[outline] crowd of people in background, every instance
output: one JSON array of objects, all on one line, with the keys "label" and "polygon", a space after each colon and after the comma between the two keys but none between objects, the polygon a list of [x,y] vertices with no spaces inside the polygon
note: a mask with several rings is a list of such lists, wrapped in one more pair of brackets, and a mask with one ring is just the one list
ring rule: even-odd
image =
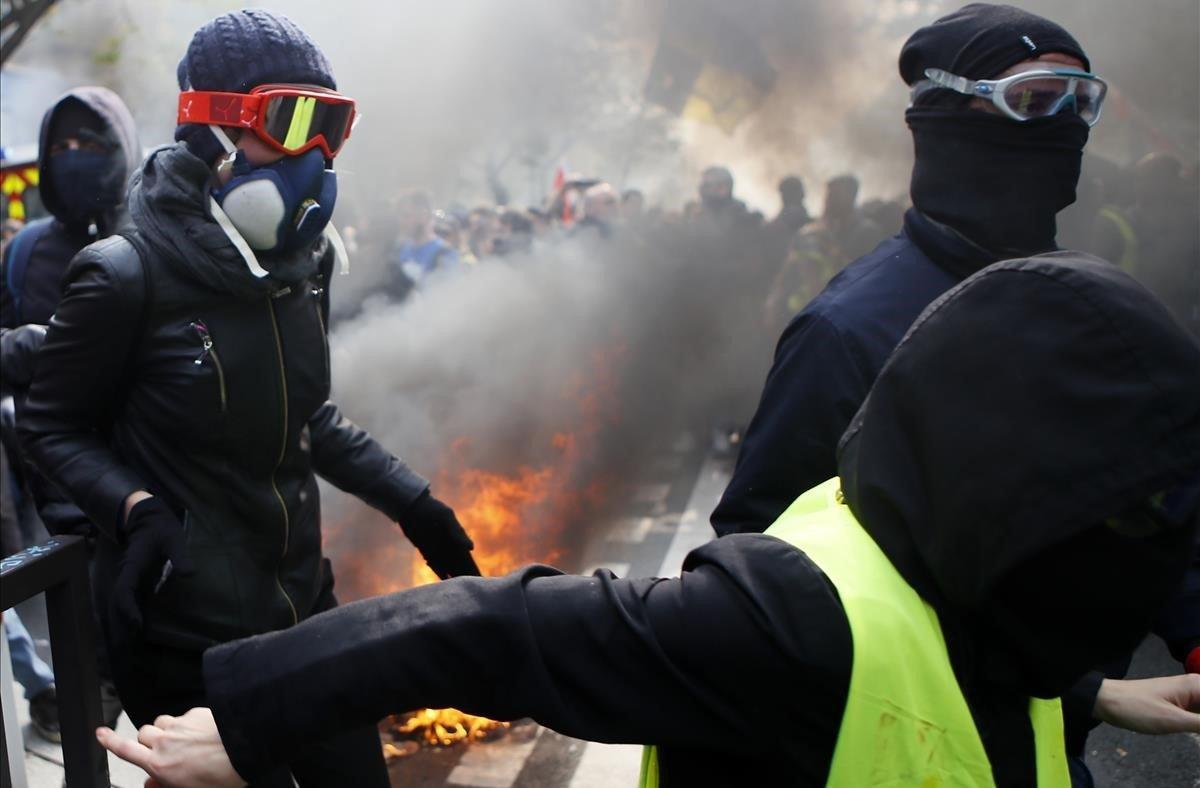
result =
[{"label": "crowd of people in background", "polygon": [[[541,253],[563,242],[636,243],[643,247],[688,233],[721,238],[726,255],[767,334],[776,335],[843,267],[898,231],[909,204],[904,198],[860,200],[860,181],[854,174],[841,174],[826,181],[819,214],[810,213],[805,183],[799,175],[783,175],[778,184],[781,208],[770,218],[735,195],[735,176],[727,167],[714,165],[703,170],[695,197],[674,210],[650,204],[639,188],[620,189],[599,177],[567,176],[542,205],[479,204],[472,207],[453,201],[440,206],[428,192],[414,189],[393,195],[373,217],[350,216],[344,233],[351,255],[363,266],[385,265],[386,293],[399,301],[432,276],[454,275],[490,261]],[[1088,154],[1077,202],[1059,217],[1059,247],[1091,253],[1115,263],[1151,289],[1192,333],[1200,335],[1200,270],[1193,264],[1200,256],[1198,165],[1187,166],[1171,153],[1151,153],[1127,168]],[[354,314],[358,305],[341,303],[334,315]]]}]

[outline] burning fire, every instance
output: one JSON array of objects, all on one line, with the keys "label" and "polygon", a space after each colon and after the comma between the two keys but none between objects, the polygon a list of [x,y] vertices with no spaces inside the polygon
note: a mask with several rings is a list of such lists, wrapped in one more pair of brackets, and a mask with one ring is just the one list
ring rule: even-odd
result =
[{"label": "burning fire", "polygon": [[[620,418],[614,368],[624,358],[626,346],[618,344],[593,355],[589,369],[570,378],[561,393],[572,428],[543,434],[541,440],[526,443],[525,452],[532,457],[508,471],[484,468],[476,459],[476,444],[467,436],[452,440],[432,485],[438,497],[451,506],[475,545],[474,556],[483,576],[497,576],[533,562],[560,564],[571,560],[570,541],[581,537],[569,529],[600,509],[607,497],[608,486],[603,479],[590,479],[597,440],[602,429]],[[397,741],[419,740],[431,746],[446,746],[502,735],[511,725],[451,709],[424,709],[390,718],[385,727]],[[397,577],[394,567],[403,561],[401,542],[395,540],[377,549],[338,554],[339,572],[351,576],[351,584],[375,595],[438,581],[417,552],[412,552],[410,577]],[[385,744],[388,757],[403,757],[414,750]],[[332,528],[326,538],[339,539],[345,526]]]},{"label": "burning fire", "polygon": [[427,744],[438,746],[449,746],[461,741],[475,741],[487,739],[497,731],[507,730],[512,724],[508,722],[498,722],[483,717],[472,715],[453,709],[424,709],[404,715],[398,715],[391,718],[391,728],[394,735],[409,736],[416,734]]}]

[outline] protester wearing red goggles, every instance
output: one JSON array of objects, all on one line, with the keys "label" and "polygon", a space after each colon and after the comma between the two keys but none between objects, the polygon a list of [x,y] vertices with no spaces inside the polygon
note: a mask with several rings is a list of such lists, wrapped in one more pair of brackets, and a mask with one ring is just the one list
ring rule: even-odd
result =
[{"label": "protester wearing red goggles", "polygon": [[317,87],[281,85],[262,85],[247,93],[188,90],[180,93],[177,123],[213,125],[248,129],[269,146],[288,155],[298,155],[319,146],[328,159],[335,158],[350,135],[356,119],[356,101],[329,89]]}]

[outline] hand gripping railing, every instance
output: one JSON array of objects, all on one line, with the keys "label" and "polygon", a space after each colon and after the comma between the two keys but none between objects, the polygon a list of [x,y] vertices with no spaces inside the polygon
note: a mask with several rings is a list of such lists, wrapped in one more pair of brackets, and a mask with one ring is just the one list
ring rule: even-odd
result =
[{"label": "hand gripping railing", "polygon": [[[5,610],[44,591],[48,618],[58,703],[66,782],[72,788],[106,788],[110,785],[106,755],[93,734],[102,722],[86,544],[82,537],[60,536],[0,560],[0,604]],[[0,781],[5,788],[10,785],[10,769],[23,767],[10,762],[0,773]]]}]

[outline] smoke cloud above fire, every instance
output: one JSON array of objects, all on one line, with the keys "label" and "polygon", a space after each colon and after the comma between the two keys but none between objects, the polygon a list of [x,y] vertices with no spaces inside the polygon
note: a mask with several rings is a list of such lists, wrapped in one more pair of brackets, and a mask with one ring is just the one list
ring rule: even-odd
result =
[{"label": "smoke cloud above fire", "polygon": [[[429,188],[440,203],[492,200],[489,176],[503,185],[517,205],[535,202],[546,194],[553,168],[564,158],[570,168],[644,189],[652,201],[674,207],[692,196],[698,170],[716,160],[731,166],[749,203],[770,212],[778,205],[774,186],[782,175],[793,171],[810,181],[810,194],[829,176],[851,169],[861,176],[865,196],[904,195],[911,153],[901,115],[908,96],[895,68],[900,45],[913,29],[960,5],[946,0],[772,0],[740,6],[730,20],[758,42],[780,76],[761,108],[730,136],[713,127],[673,118],[643,101],[642,93],[660,32],[685,17],[725,7],[714,0],[597,3],[459,0],[436,4],[286,0],[268,6],[295,18],[328,53],[342,89],[359,99],[364,118],[342,160],[343,215],[370,210],[379,197],[405,185]],[[222,0],[176,2],[62,0],[34,29],[5,69],[5,145],[34,141],[48,85],[106,84],[126,97],[149,145],[169,141],[174,123],[175,67],[193,31],[207,19],[244,4]],[[1131,106],[1126,117],[1109,116],[1094,132],[1090,148],[1124,165],[1157,145],[1169,145],[1189,165],[1200,155],[1200,94],[1190,76],[1200,71],[1200,8],[1190,0],[1158,0],[1149,6],[1112,0],[1083,4],[1057,0],[1030,0],[1020,5],[1058,20],[1078,37],[1101,72]]]},{"label": "smoke cloud above fire", "polygon": [[[440,3],[290,0],[268,6],[292,17],[326,50],[342,90],[358,99],[363,119],[338,163],[340,194],[336,223],[390,233],[396,195],[408,187],[427,189],[437,205],[494,203],[503,191],[515,206],[542,203],[557,165],[645,191],[649,202],[675,208],[693,197],[701,168],[719,162],[734,170],[737,195],[770,214],[778,207],[776,184],[787,173],[803,176],[816,214],[823,180],[847,171],[862,178],[864,196],[903,197],[912,153],[902,114],[908,96],[895,68],[900,45],[912,30],[959,5],[943,0],[772,0],[739,6],[735,20],[761,47],[779,76],[763,104],[732,133],[677,118],[644,101],[643,90],[660,32],[678,14],[700,13],[730,3],[623,0],[615,3],[455,0]],[[335,323],[332,340],[334,398],[346,414],[433,481],[435,495],[471,497],[482,472],[524,481],[541,498],[521,504],[551,523],[567,520],[579,530],[522,528],[517,559],[577,556],[592,522],[600,522],[660,448],[684,430],[701,431],[723,421],[746,420],[762,382],[775,338],[757,323],[757,303],[741,303],[735,294],[753,250],[669,236],[614,244],[567,243],[430,282],[419,297],[397,306],[371,302],[357,317]],[[208,0],[181,2],[61,0],[27,38],[4,75],[5,145],[35,140],[50,71],[62,85],[105,83],[127,99],[148,146],[170,141],[174,125],[176,63],[199,24],[242,3]],[[1022,6],[1049,16],[1073,31],[1129,108],[1095,127],[1090,149],[1126,165],[1158,145],[1169,145],[1186,164],[1195,164],[1200,146],[1200,100],[1193,76],[1200,71],[1200,12],[1194,0],[1160,0],[1152,4],[1031,0]],[[384,518],[331,490],[324,499],[332,553],[356,575],[408,567],[409,551]],[[387,244],[376,244],[352,262],[352,276],[333,281],[335,301],[366,293],[382,277]],[[370,591],[409,584],[390,576]]]}]

